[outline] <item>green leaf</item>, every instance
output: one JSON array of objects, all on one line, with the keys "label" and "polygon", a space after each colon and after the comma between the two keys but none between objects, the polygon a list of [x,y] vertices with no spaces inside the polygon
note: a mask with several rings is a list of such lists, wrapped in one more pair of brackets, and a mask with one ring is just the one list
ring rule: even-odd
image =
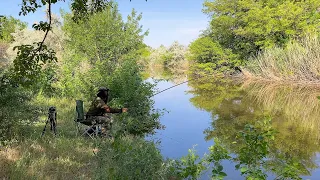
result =
[{"label": "green leaf", "polygon": [[240,170],[242,174],[247,172],[248,170],[248,168],[246,167],[242,167]]},{"label": "green leaf", "polygon": [[40,22],[36,24],[36,23],[31,26],[36,30],[43,31],[44,31],[44,32],[48,30],[51,30],[50,24],[47,22],[40,21]]},{"label": "green leaf", "polygon": [[219,175],[224,177],[228,175],[224,172],[219,172]]}]

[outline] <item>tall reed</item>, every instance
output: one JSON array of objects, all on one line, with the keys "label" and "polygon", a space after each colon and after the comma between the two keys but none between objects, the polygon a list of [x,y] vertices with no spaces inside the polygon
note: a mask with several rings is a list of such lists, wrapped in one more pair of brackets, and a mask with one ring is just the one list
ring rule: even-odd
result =
[{"label": "tall reed", "polygon": [[301,82],[308,83],[320,83],[320,38],[316,36],[309,35],[302,39],[298,40],[293,40],[289,42],[285,48],[276,47],[271,49],[268,49],[262,52],[255,57],[251,58],[246,68],[253,77],[279,81]]}]

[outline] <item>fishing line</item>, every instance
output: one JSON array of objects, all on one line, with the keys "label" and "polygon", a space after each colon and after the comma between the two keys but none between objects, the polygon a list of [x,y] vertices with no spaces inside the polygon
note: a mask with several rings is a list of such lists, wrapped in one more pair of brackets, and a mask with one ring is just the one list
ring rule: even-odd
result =
[{"label": "fishing line", "polygon": [[179,141],[174,138],[161,134],[161,136],[163,136],[171,140],[176,142],[177,143],[182,144],[182,142],[180,142],[185,140],[181,139],[181,141]]},{"label": "fishing line", "polygon": [[[150,98],[166,91],[173,88],[181,85],[191,81],[197,80],[201,78],[205,78],[205,77],[209,78],[211,76],[206,76],[202,77],[199,77],[188,80],[175,85],[168,88],[162,90],[156,93],[151,96],[150,97]],[[174,141],[179,144],[182,144],[181,141],[179,141],[171,137],[169,137],[165,135],[163,135],[161,132],[161,136],[163,136],[163,137],[172,140],[170,141]],[[183,139],[180,140],[184,141]],[[207,73],[206,75],[208,75]]]},{"label": "fishing line", "polygon": [[[173,142],[180,144],[184,144],[181,142],[185,140],[181,138],[179,138],[179,142],[177,139],[167,136],[162,133],[160,133],[159,136],[164,137],[171,140],[171,141],[175,141]],[[163,139],[159,137],[158,140],[160,140],[160,142],[162,142],[161,139]]]}]

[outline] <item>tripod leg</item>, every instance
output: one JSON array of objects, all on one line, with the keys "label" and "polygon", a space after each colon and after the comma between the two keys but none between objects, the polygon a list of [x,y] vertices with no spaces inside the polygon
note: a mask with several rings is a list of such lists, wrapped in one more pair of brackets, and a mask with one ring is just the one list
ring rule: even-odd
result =
[{"label": "tripod leg", "polygon": [[55,135],[57,135],[56,130],[56,122],[53,120],[51,125]]},{"label": "tripod leg", "polygon": [[49,121],[49,118],[46,122],[45,126],[42,133],[41,138],[44,134],[46,129],[46,127]]},{"label": "tripod leg", "polygon": [[57,114],[55,111],[54,122],[54,134],[57,135],[56,129],[57,123],[57,118],[56,120]]}]

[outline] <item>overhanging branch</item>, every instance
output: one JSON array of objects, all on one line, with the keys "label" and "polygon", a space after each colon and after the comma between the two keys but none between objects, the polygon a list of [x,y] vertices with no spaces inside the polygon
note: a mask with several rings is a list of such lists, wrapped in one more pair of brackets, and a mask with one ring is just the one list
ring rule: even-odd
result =
[{"label": "overhanging branch", "polygon": [[51,0],[48,0],[48,12],[49,20],[49,24],[46,30],[45,35],[42,41],[39,46],[38,51],[39,53],[42,49],[42,47],[46,39],[48,34],[51,29],[51,23],[52,19],[51,14]]}]

